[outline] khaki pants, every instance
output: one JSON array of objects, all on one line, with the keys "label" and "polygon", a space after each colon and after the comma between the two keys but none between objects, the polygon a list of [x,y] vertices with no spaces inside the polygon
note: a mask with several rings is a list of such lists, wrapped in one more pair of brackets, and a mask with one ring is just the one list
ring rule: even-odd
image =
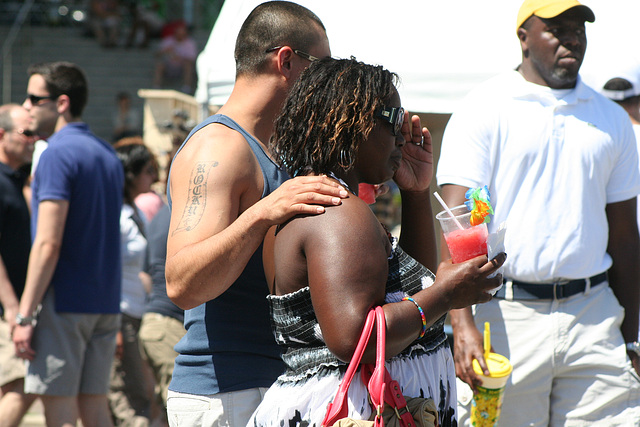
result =
[{"label": "khaki pants", "polygon": [[20,358],[15,355],[15,347],[11,337],[9,325],[1,316],[0,318],[0,386],[3,386],[16,380],[25,378],[26,374],[26,367],[23,359]]},{"label": "khaki pants", "polygon": [[[474,321],[481,331],[485,322],[491,322],[491,343],[495,351],[509,358],[513,366],[513,371],[505,391],[499,426],[511,427],[528,426],[542,427],[577,426],[640,426],[640,380],[631,366],[620,330],[624,312],[608,284],[602,284],[584,293],[560,300],[512,300],[496,299],[474,307]],[[468,386],[463,389],[459,383],[458,392],[459,404],[458,409],[459,425],[469,425],[470,395]]]},{"label": "khaki pants", "polygon": [[140,343],[144,354],[153,372],[156,383],[155,390],[156,394],[166,409],[168,387],[171,380],[174,366],[174,360],[178,354],[173,348],[186,332],[182,322],[174,318],[156,313],[146,313],[143,317],[139,335]]},{"label": "khaki pants", "polygon": [[223,393],[207,396],[191,395],[169,391],[167,409],[170,427],[184,427],[188,426],[209,427],[227,427],[246,426],[254,411],[261,402],[268,388],[254,388],[235,392]]},{"label": "khaki pants", "polygon": [[108,397],[115,426],[140,427],[147,427],[150,421],[151,398],[149,378],[145,374],[145,370],[149,369],[142,357],[138,337],[141,320],[123,314],[121,331],[123,336],[123,354],[121,359],[115,358],[112,366],[110,386]]}]

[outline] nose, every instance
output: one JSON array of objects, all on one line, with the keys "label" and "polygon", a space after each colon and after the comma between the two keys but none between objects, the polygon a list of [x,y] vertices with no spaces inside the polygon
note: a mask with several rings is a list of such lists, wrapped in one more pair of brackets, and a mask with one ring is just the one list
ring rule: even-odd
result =
[{"label": "nose", "polygon": [[576,28],[574,29],[568,29],[562,32],[561,35],[560,40],[562,44],[568,47],[576,47],[580,46],[583,42],[584,34],[584,29],[580,28]]},{"label": "nose", "polygon": [[28,97],[26,97],[22,105],[26,110],[30,110],[30,109],[32,105]]}]

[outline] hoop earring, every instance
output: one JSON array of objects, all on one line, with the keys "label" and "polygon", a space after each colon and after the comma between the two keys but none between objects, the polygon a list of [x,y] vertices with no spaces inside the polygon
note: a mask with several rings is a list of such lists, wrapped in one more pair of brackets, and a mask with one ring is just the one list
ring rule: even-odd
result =
[{"label": "hoop earring", "polygon": [[344,148],[340,150],[339,159],[339,164],[343,169],[348,170],[352,165],[352,161],[350,153],[347,153]]}]

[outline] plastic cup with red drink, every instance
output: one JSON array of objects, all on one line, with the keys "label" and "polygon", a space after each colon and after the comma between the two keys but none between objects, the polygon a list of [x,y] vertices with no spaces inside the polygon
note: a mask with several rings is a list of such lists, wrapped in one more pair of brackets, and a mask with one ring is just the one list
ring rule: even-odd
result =
[{"label": "plastic cup with red drink", "polygon": [[475,226],[471,225],[471,213],[465,204],[450,209],[453,218],[448,211],[439,212],[436,216],[440,223],[453,263],[459,263],[478,256],[487,254],[487,242],[488,230],[485,222]]}]

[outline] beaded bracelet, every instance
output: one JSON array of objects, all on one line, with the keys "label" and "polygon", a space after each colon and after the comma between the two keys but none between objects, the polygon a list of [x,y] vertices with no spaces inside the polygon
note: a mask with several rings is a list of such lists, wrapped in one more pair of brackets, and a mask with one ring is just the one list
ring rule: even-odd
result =
[{"label": "beaded bracelet", "polygon": [[418,338],[419,339],[423,338],[426,333],[427,329],[427,325],[426,318],[424,312],[422,308],[413,298],[409,297],[405,297],[401,300],[406,301],[410,301],[415,304],[415,305],[418,309],[421,317],[422,325],[422,329],[420,334]]}]

